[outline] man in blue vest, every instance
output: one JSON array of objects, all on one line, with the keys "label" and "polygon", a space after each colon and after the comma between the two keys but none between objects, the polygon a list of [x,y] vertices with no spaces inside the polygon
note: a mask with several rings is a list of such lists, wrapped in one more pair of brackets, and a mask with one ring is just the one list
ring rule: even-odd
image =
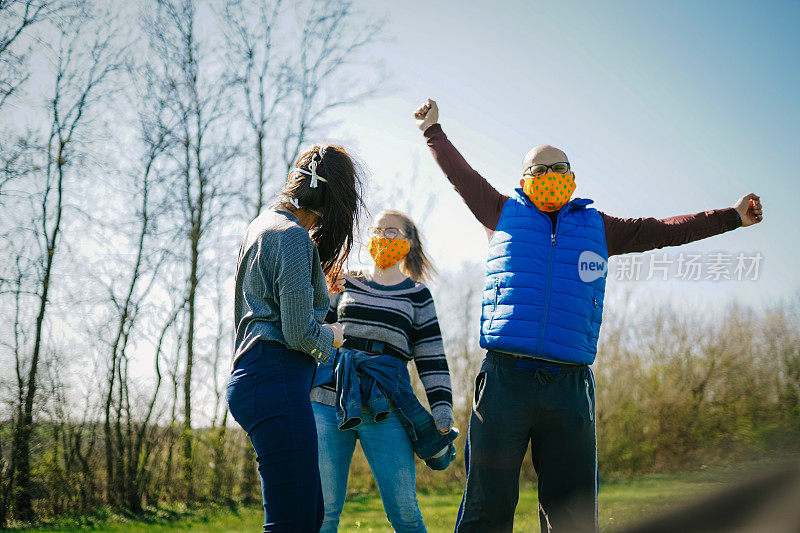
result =
[{"label": "man in blue vest", "polygon": [[483,300],[480,345],[488,351],[476,380],[466,449],[467,481],[456,527],[457,532],[511,532],[518,497],[520,467],[530,442],[538,481],[539,515],[541,531],[577,532],[597,530],[597,455],[595,425],[594,380],[589,366],[594,361],[601,324],[608,256],[679,245],[760,222],[763,215],[759,197],[752,193],[741,197],[733,207],[662,219],[614,217],[591,208],[592,200],[572,197],[576,181],[565,152],[546,144],[533,149],[523,158],[521,186],[511,198],[498,192],[466,162],[441,130],[436,103],[429,99],[414,114],[437,163],[489,235],[489,250]]}]

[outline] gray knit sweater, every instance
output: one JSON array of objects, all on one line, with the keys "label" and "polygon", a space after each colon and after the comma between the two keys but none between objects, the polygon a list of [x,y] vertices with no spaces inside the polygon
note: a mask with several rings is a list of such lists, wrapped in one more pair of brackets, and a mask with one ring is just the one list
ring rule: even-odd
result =
[{"label": "gray knit sweater", "polygon": [[286,211],[270,209],[260,214],[249,226],[240,247],[235,282],[234,306],[235,336],[232,369],[241,356],[259,340],[280,342],[289,348],[306,353],[319,362],[327,361],[333,350],[333,330],[323,325],[329,304],[329,295],[316,246],[294,216]]}]

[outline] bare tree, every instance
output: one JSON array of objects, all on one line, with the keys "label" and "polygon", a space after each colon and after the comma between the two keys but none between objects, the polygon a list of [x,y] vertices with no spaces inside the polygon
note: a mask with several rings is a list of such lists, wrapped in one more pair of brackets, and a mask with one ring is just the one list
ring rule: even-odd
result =
[{"label": "bare tree", "polygon": [[[113,308],[116,325],[109,348],[108,367],[104,405],[104,427],[107,486],[107,500],[126,507],[135,512],[140,511],[142,494],[139,481],[142,465],[141,449],[161,383],[159,361],[162,339],[158,342],[155,364],[157,379],[145,411],[144,420],[138,421],[136,413],[131,413],[130,384],[128,373],[128,349],[141,309],[158,280],[159,272],[168,255],[164,250],[157,250],[152,242],[156,236],[154,229],[159,212],[154,210],[153,190],[159,181],[157,165],[168,149],[171,135],[169,126],[163,122],[165,103],[163,95],[154,93],[150,84],[140,90],[136,100],[141,103],[138,119],[139,140],[142,150],[140,162],[133,171],[137,185],[138,207],[136,214],[138,230],[135,236],[135,258],[128,268],[127,283],[118,289],[111,281],[106,290]],[[152,73],[145,68],[133,72],[131,79],[152,80]],[[167,321],[166,330],[175,322],[174,312]]]},{"label": "bare tree", "polygon": [[237,0],[228,0],[223,9],[224,30],[228,46],[227,59],[232,71],[231,75],[243,96],[245,115],[254,150],[253,157],[247,157],[247,166],[253,162],[255,167],[256,191],[254,206],[254,217],[259,213],[264,204],[265,177],[273,162],[266,147],[274,124],[280,120],[279,112],[280,107],[290,94],[289,65],[278,54],[273,43],[273,37],[281,14],[282,0],[266,0],[254,3]]},{"label": "bare tree", "polygon": [[29,73],[26,69],[30,50],[23,41],[32,28],[41,22],[52,18],[68,9],[77,7],[81,3],[74,0],[70,1],[56,0],[0,0],[0,111],[4,105],[20,88],[29,79]]},{"label": "bare tree", "polygon": [[[381,79],[352,84],[347,76],[350,67],[363,60],[363,51],[379,38],[384,22],[358,12],[349,1],[313,0],[294,5],[302,35],[287,33],[284,27],[293,22],[287,5],[280,0],[260,0],[255,4],[238,0],[229,0],[222,11],[223,27],[227,43],[227,59],[240,94],[252,150],[245,153],[246,167],[255,167],[255,199],[244,198],[253,207],[252,217],[257,216],[264,205],[269,175],[283,174],[293,163],[309,135],[320,130],[330,110],[376,95],[381,86]],[[290,45],[278,46],[281,41]]]},{"label": "bare tree", "polygon": [[[33,294],[26,290],[26,273],[29,265],[20,250],[16,250],[16,256],[8,255],[15,259],[11,266],[14,270],[9,272],[14,277],[7,282],[6,296],[13,298],[13,304],[12,333],[10,341],[3,341],[3,348],[13,354],[15,374],[15,382],[13,387],[14,395],[10,402],[13,407],[9,423],[12,435],[16,433],[16,422],[21,419],[24,398],[23,347],[28,344],[28,336],[25,327],[27,317],[24,312],[23,306],[27,298]],[[0,471],[0,528],[5,527],[9,513],[14,477],[16,470],[16,456],[12,451],[9,460],[4,460]]]},{"label": "bare tree", "polygon": [[28,161],[31,148],[29,140],[36,132],[21,131],[15,126],[19,119],[8,114],[14,108],[9,103],[22,100],[24,86],[30,77],[29,60],[34,51],[44,48],[43,41],[37,29],[52,30],[51,23],[64,23],[79,12],[84,0],[0,0],[0,207],[7,208],[5,195],[10,184],[25,177],[30,168]]},{"label": "bare tree", "polygon": [[66,512],[84,511],[97,502],[94,491],[98,469],[92,468],[91,459],[98,440],[97,426],[94,421],[99,413],[97,399],[92,395],[84,395],[84,405],[83,414],[79,416],[75,407],[76,394],[81,385],[70,377],[70,362],[81,349],[70,343],[59,343],[48,346],[48,356],[43,359],[42,378],[42,392],[38,400],[44,420],[38,424],[40,438],[45,437],[48,444],[48,453],[43,455],[39,464],[45,467],[37,477],[37,482],[58,489],[48,491],[40,497],[37,507],[43,509],[49,516],[57,516]]},{"label": "bare tree", "polygon": [[[213,405],[213,413],[209,435],[212,464],[210,496],[215,501],[231,500],[233,475],[225,456],[225,450],[228,414],[227,404],[224,394],[228,376],[229,346],[228,342],[232,335],[228,310],[224,304],[227,299],[223,291],[225,287],[222,279],[223,273],[222,264],[217,264],[215,270],[215,285],[217,289],[214,304],[215,309],[216,329],[214,337],[214,345],[209,363],[211,368],[211,378],[210,383],[214,400]],[[220,375],[221,368],[226,370],[224,374]]]},{"label": "bare tree", "polygon": [[159,485],[170,494],[177,494],[173,483],[175,446],[180,437],[178,418],[179,393],[180,377],[180,364],[184,347],[183,340],[186,332],[182,331],[186,328],[181,323],[181,328],[178,332],[174,346],[174,358],[168,362],[167,372],[169,377],[170,391],[170,414],[169,423],[166,434],[166,442],[167,455],[163,471],[163,477]]},{"label": "bare tree", "polygon": [[[58,251],[64,213],[66,177],[72,169],[71,164],[79,158],[82,147],[80,135],[89,118],[89,112],[99,99],[110,75],[118,69],[108,35],[95,35],[88,41],[83,29],[77,30],[65,27],[61,34],[63,46],[56,50],[56,67],[54,88],[48,107],[51,122],[47,140],[41,148],[42,161],[41,170],[31,174],[38,190],[34,197],[36,207],[37,227],[32,232],[38,245],[43,252],[36,260],[35,298],[38,311],[34,321],[31,354],[26,367],[19,372],[26,377],[19,384],[20,405],[13,440],[13,461],[15,470],[14,489],[14,514],[21,520],[33,519],[31,494],[30,444],[33,427],[33,407],[37,392],[37,377],[43,345],[43,331],[53,279],[54,261]],[[18,353],[17,361],[20,368],[23,364],[23,353]]]},{"label": "bare tree", "polygon": [[161,81],[169,90],[168,112],[175,120],[176,149],[171,154],[175,169],[176,188],[181,194],[175,199],[186,224],[182,229],[187,237],[188,257],[187,295],[186,299],[185,362],[183,381],[183,427],[181,437],[182,446],[184,486],[188,501],[194,500],[194,474],[192,416],[192,376],[194,364],[199,285],[204,266],[203,254],[205,247],[204,237],[211,229],[230,195],[222,178],[235,152],[226,141],[224,120],[231,109],[229,84],[213,76],[211,46],[199,40],[197,34],[197,3],[193,0],[156,0],[156,18],[148,19],[147,23],[152,43],[160,62]]},{"label": "bare tree", "polygon": [[360,53],[378,39],[384,26],[384,20],[366,20],[357,13],[352,1],[315,0],[308,7],[303,6],[305,15],[302,33],[298,43],[300,47],[297,61],[291,64],[294,84],[293,98],[289,107],[290,127],[285,130],[282,141],[285,170],[290,168],[310,134],[323,123],[326,113],[335,108],[355,103],[375,95],[380,87],[381,83],[369,84],[366,80],[354,85],[350,79],[342,76],[350,65],[358,60]]},{"label": "bare tree", "polygon": [[[244,189],[226,174],[235,154],[228,129],[241,103],[253,139],[245,161],[257,169],[258,194],[249,196],[259,211],[270,188],[266,178],[277,170],[282,174],[310,133],[322,131],[327,111],[373,93],[376,84],[349,85],[347,69],[378,34],[379,23],[361,18],[351,5],[313,0],[300,10],[280,1],[255,5],[239,4],[244,11],[260,13],[258,20],[239,19],[241,46],[228,51],[249,56],[233,79],[223,73],[217,50],[218,27],[207,33],[198,30],[209,21],[198,15],[195,0],[152,0],[147,34],[153,47],[140,56],[151,63],[154,75],[145,79],[154,105],[142,115],[139,127],[143,150],[132,172],[121,158],[115,176],[129,176],[137,185],[135,192],[121,191],[116,181],[110,204],[121,201],[136,215],[131,219],[114,211],[107,225],[97,219],[98,206],[76,192],[90,172],[92,159],[100,157],[90,133],[103,112],[129,141],[133,124],[122,124],[110,80],[123,54],[114,47],[125,39],[108,27],[106,15],[82,7],[83,0],[0,0],[0,109],[25,94],[32,27],[48,28],[35,45],[53,41],[54,85],[46,103],[46,133],[14,131],[0,146],[0,255],[0,298],[4,304],[0,348],[16,371],[0,376],[0,386],[12,412],[0,436],[11,435],[11,455],[0,457],[0,527],[11,514],[22,521],[33,518],[34,482],[49,489],[36,507],[54,514],[104,501],[136,510],[160,497],[194,499],[194,455],[212,459],[210,495],[234,494],[234,471],[244,464],[240,493],[250,498],[257,483],[252,452],[242,435],[229,436],[224,396],[227,362],[228,308],[222,291],[226,277],[225,207]],[[71,358],[55,337],[76,316],[90,309],[111,312],[82,330],[83,344],[67,348],[89,354],[104,375],[102,390],[87,393],[83,415],[64,374]],[[101,300],[90,300],[79,310],[69,298],[67,260],[85,260],[69,242],[84,244],[85,235],[71,234],[72,228],[113,231],[113,238],[99,243],[107,248],[129,240],[127,257],[91,255],[99,266],[83,299],[105,286]],[[148,390],[139,390],[132,368],[132,353],[144,344],[153,344],[155,380]],[[192,401],[213,404],[209,449],[193,446]],[[192,394],[197,365],[209,365],[214,383]],[[156,233],[153,190],[164,196],[171,216],[161,218]],[[151,306],[153,293],[173,295],[172,307]],[[185,490],[180,494],[168,485],[174,472],[182,471]],[[277,47],[273,32],[280,30],[293,36]],[[56,453],[30,454],[40,441]],[[165,459],[168,468],[151,469],[154,462]],[[161,415],[172,422],[168,428],[157,426]],[[173,238],[165,243],[156,240],[166,232]],[[41,465],[48,473],[33,480]],[[59,15],[58,24],[40,24]],[[106,482],[104,496],[94,495]]]}]

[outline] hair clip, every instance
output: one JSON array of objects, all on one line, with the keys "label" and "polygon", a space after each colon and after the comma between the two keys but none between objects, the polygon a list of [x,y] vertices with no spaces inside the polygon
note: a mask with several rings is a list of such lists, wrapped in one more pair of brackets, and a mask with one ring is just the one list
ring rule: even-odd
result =
[{"label": "hair clip", "polygon": [[318,181],[328,182],[327,180],[316,173],[318,166],[322,161],[322,152],[323,148],[320,148],[315,155],[319,156],[320,160],[319,162],[312,158],[308,165],[309,171],[298,167],[294,167],[293,171],[298,171],[305,175],[311,176],[311,180],[309,184],[310,188],[318,188]]},{"label": "hair clip", "polygon": [[288,200],[296,209],[300,209],[299,201],[295,198],[289,198]]}]

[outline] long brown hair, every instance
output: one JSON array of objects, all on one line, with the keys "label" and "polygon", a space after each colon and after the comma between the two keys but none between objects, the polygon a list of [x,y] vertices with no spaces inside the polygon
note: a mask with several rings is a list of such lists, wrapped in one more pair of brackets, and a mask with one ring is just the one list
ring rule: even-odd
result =
[{"label": "long brown hair", "polygon": [[318,180],[316,188],[311,187],[312,177],[296,170],[290,170],[287,182],[279,194],[282,206],[288,209],[297,208],[305,208],[319,213],[319,219],[310,232],[310,236],[318,248],[322,267],[329,280],[342,271],[342,265],[349,255],[364,207],[362,174],[362,167],[350,157],[342,146],[316,144],[302,151],[294,163],[294,167],[309,170],[309,164],[312,160],[317,162],[316,174],[327,181]]},{"label": "long brown hair", "polygon": [[436,273],[436,270],[429,258],[425,253],[421,234],[412,219],[403,213],[395,210],[384,210],[377,217],[387,215],[399,218],[403,224],[401,229],[410,243],[410,249],[406,256],[400,261],[400,269],[407,276],[417,281],[426,282],[430,281]]}]

